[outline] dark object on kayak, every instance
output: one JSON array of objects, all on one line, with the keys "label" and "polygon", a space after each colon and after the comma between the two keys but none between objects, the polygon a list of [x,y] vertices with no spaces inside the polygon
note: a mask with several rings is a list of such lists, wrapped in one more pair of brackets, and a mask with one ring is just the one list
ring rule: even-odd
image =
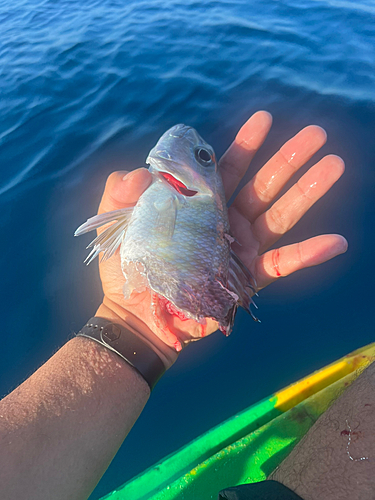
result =
[{"label": "dark object on kayak", "polygon": [[303,500],[302,498],[283,484],[273,480],[268,480],[250,484],[241,485],[223,490],[219,493],[219,500]]}]

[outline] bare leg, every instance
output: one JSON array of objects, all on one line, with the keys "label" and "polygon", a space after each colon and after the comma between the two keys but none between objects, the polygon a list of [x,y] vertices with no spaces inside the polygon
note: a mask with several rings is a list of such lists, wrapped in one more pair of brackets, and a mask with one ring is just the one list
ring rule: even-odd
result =
[{"label": "bare leg", "polygon": [[332,406],[325,412],[291,453],[271,475],[268,479],[274,479],[284,484],[306,500],[374,500],[375,494],[375,362],[369,366]]}]

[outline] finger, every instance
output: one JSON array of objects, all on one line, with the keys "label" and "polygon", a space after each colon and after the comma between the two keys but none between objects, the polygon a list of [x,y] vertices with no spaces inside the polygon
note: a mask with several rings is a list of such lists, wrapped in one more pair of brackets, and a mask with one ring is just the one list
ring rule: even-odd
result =
[{"label": "finger", "polygon": [[279,238],[293,227],[315,202],[323,196],[341,176],[344,171],[344,163],[342,159],[334,155],[329,155],[324,158],[314,166],[295,184],[266,212],[257,218],[252,227],[254,236],[258,241],[260,245],[260,249],[259,253],[262,253],[278,240]]},{"label": "finger", "polygon": [[327,235],[322,235],[294,244],[272,250],[262,255],[256,260],[254,273],[260,290],[281,277],[287,276],[298,270],[317,265],[327,261],[338,255],[346,252],[348,244],[345,238],[339,235],[331,234]]},{"label": "finger", "polygon": [[283,145],[280,149],[262,168],[246,186],[241,190],[234,203],[237,209],[251,222],[255,220],[260,214],[264,212],[288,181],[326,142],[326,133],[321,127],[315,126],[308,126]]},{"label": "finger", "polygon": [[107,212],[120,209],[129,206],[134,205],[138,199],[151,183],[152,176],[146,168],[139,168],[129,173],[125,171],[114,172],[108,177],[105,188],[99,208],[98,213]]},{"label": "finger", "polygon": [[219,166],[223,180],[227,200],[232,195],[242,178],[246,172],[251,161],[257,151],[263,143],[268,133],[272,123],[272,117],[267,111],[259,111],[250,117],[250,118],[241,128],[232,144],[224,154],[219,162]]}]

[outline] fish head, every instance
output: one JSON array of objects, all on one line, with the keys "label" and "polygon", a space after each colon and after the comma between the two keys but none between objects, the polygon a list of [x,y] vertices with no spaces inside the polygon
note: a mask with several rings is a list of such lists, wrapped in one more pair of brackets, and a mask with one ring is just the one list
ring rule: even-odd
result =
[{"label": "fish head", "polygon": [[161,137],[155,146],[150,152],[146,161],[150,166],[150,172],[157,174],[162,177],[180,193],[186,196],[204,195],[213,196],[214,194],[218,174],[217,169],[217,164],[213,148],[203,140],[194,128],[182,124],[178,124],[166,131]]}]

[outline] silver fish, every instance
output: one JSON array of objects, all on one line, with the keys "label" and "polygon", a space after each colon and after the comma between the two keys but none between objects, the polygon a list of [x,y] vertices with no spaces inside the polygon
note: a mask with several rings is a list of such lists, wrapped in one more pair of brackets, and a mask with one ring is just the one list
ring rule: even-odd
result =
[{"label": "silver fish", "polygon": [[[122,272],[125,276],[124,297],[129,298],[133,292],[139,292],[148,289],[168,306],[168,312],[186,319],[192,319],[203,325],[209,317],[218,322],[219,328],[225,335],[229,335],[232,329],[237,307],[241,306],[255,319],[250,307],[253,302],[251,296],[255,293],[256,283],[250,272],[231,249],[231,238],[224,190],[213,148],[201,138],[195,129],[180,123],[165,132],[150,152],[146,161],[153,178],[151,185],[140,197],[135,207],[121,209],[92,217],[75,231],[75,235],[80,235],[110,222],[115,222],[93,240],[88,247],[93,249],[85,261],[90,262],[103,251],[103,259],[110,258],[120,246]],[[160,327],[155,299],[152,304],[156,325]]]}]

